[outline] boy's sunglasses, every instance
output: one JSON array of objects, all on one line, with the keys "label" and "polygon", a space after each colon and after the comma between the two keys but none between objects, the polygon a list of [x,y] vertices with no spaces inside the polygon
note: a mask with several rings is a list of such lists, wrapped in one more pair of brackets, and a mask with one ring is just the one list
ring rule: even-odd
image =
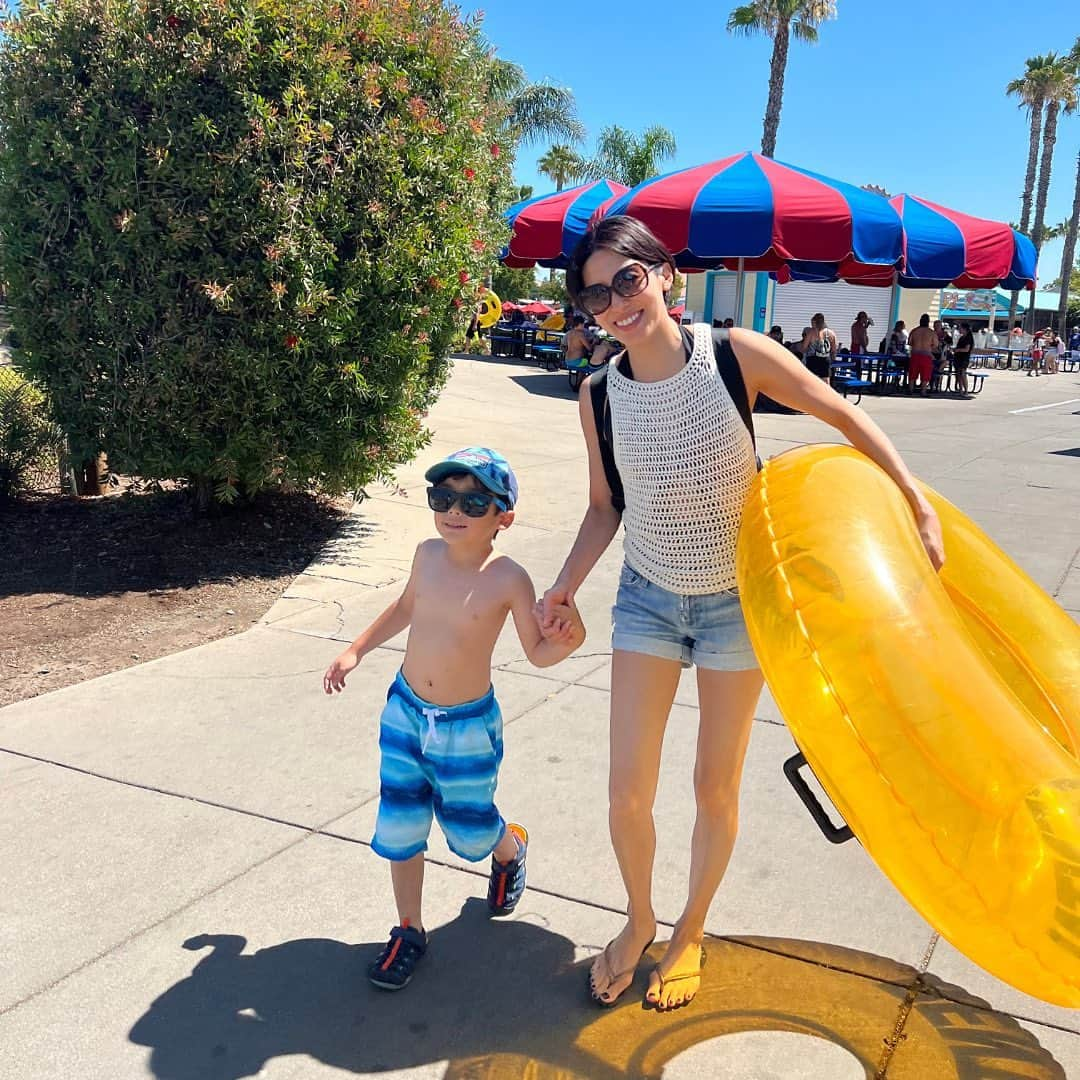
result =
[{"label": "boy's sunglasses", "polygon": [[646,267],[640,263],[631,263],[618,271],[614,276],[610,285],[598,284],[589,286],[581,290],[578,296],[578,305],[592,315],[601,314],[611,306],[613,292],[624,298],[628,298],[638,295],[647,287],[650,273],[659,269],[664,263],[656,264]]},{"label": "boy's sunglasses", "polygon": [[447,487],[434,486],[427,489],[428,506],[435,512],[448,513],[457,502],[466,516],[477,518],[485,516],[493,501],[501,508],[501,503],[493,493],[478,491],[460,491]]}]

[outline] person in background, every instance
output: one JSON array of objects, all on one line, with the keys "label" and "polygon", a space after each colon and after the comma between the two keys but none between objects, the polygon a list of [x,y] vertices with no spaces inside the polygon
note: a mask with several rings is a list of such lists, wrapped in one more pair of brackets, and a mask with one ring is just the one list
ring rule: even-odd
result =
[{"label": "person in background", "polygon": [[1041,375],[1043,362],[1043,331],[1036,331],[1033,335],[1031,347],[1031,364],[1027,373],[1028,377]]},{"label": "person in background", "polygon": [[588,359],[592,351],[592,345],[584,329],[585,319],[580,315],[575,315],[572,319],[571,326],[565,337],[564,345],[565,361],[569,363]]},{"label": "person in background", "polygon": [[937,336],[931,327],[929,315],[924,313],[920,318],[919,326],[912,331],[909,341],[911,351],[908,366],[908,393],[914,393],[918,384],[922,396],[927,396],[933,375],[934,363],[934,351],[937,347]]},{"label": "person in background", "polygon": [[802,329],[801,337],[798,343],[794,343],[791,347],[791,351],[801,359],[804,357],[804,350],[813,332],[812,326],[807,326]]},{"label": "person in background", "polygon": [[943,368],[948,358],[948,350],[951,346],[951,336],[947,334],[942,322],[939,318],[933,322],[933,328],[936,344],[932,353],[933,359],[933,364],[931,380],[931,385],[940,390],[941,383],[939,382]]},{"label": "person in background", "polygon": [[961,323],[961,334],[954,348],[953,357],[953,366],[956,382],[957,392],[963,395],[968,395],[968,387],[967,372],[975,342],[970,323]]},{"label": "person in background", "polygon": [[1080,326],[1074,326],[1068,341],[1068,347],[1070,351],[1080,351]]},{"label": "person in background", "polygon": [[1044,370],[1046,374],[1054,374],[1058,372],[1058,359],[1060,347],[1060,340],[1051,326],[1044,331],[1043,340],[1043,358]]},{"label": "person in background", "polygon": [[836,360],[837,348],[837,341],[835,333],[827,327],[824,314],[820,313],[813,314],[809,336],[804,334],[803,351],[803,360],[808,370],[820,378],[829,379],[831,364]]},{"label": "person in background", "polygon": [[784,339],[782,327],[778,325],[771,326],[768,336],[782,345],[784,343]]},{"label": "person in background", "polygon": [[886,352],[891,355],[906,355],[907,349],[908,338],[903,320],[897,320],[889,336]]},{"label": "person in background", "polygon": [[868,328],[874,324],[865,311],[859,311],[854,322],[851,327],[850,336],[850,352],[857,354],[865,354],[869,352],[869,343]]},{"label": "person in background", "polygon": [[939,319],[934,321],[933,328],[939,344],[940,351],[944,353],[947,349],[952,347],[952,335],[947,325]]}]

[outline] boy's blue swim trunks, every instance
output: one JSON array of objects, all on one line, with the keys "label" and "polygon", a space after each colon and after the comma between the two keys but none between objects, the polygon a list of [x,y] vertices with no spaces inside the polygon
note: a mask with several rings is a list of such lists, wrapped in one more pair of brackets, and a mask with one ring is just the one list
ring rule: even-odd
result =
[{"label": "boy's blue swim trunks", "polygon": [[433,812],[452,851],[469,861],[480,861],[489,856],[503,835],[505,824],[493,801],[503,750],[501,713],[492,689],[481,699],[450,707],[439,707],[417,696],[400,671],[389,689],[380,724],[380,800],[372,848],[383,857],[400,862],[426,850]]}]

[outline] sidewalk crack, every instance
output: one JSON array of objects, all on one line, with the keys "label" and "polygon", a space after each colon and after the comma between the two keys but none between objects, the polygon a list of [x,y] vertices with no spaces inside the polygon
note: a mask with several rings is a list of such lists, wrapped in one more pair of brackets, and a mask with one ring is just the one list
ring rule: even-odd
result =
[{"label": "sidewalk crack", "polygon": [[929,990],[924,981],[925,976],[940,937],[939,933],[933,932],[914,978],[908,987],[903,1001],[899,1008],[892,1035],[884,1039],[884,1046],[878,1068],[874,1075],[874,1080],[887,1080],[888,1069],[896,1052],[907,1037],[906,1030],[907,1021],[918,997]]}]

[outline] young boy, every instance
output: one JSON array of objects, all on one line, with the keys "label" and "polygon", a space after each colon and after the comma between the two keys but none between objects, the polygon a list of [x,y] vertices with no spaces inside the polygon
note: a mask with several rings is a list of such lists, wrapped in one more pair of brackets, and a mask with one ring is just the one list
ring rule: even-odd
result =
[{"label": "young boy", "polygon": [[533,584],[525,570],[511,559],[493,553],[494,536],[511,525],[518,494],[517,482],[505,458],[491,449],[473,447],[458,452],[427,470],[428,500],[440,538],[427,540],[418,545],[404,592],[330,666],[324,676],[325,693],[343,690],[346,677],[366,654],[409,626],[405,659],[390,689],[380,724],[380,801],[372,849],[389,860],[399,922],[367,976],[379,988],[397,990],[407,985],[428,944],[420,910],[425,854],[433,812],[452,851],[473,862],[492,856],[487,903],[494,916],[512,913],[525,889],[528,834],[520,825],[505,823],[493,801],[503,751],[501,714],[491,685],[491,656],[509,611],[528,660],[540,668],[560,662],[582,643],[586,635],[576,608],[561,607],[551,628],[542,631]]}]

